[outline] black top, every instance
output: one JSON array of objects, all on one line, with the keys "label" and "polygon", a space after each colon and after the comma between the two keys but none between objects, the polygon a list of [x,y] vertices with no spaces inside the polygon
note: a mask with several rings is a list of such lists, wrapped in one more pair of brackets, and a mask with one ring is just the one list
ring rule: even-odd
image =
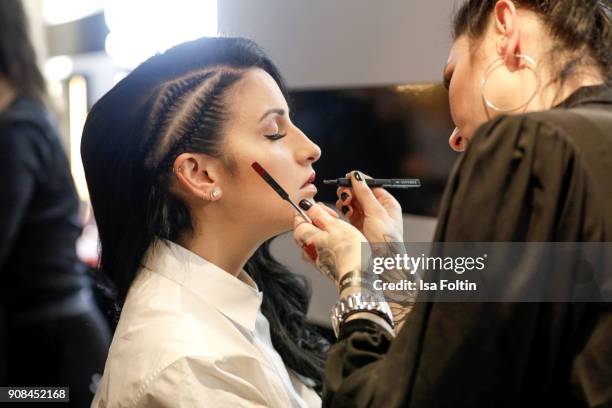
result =
[{"label": "black top", "polygon": [[7,109],[0,113],[0,244],[0,306],[10,311],[21,311],[62,299],[80,289],[86,281],[83,264],[79,263],[76,251],[76,241],[82,231],[78,217],[79,204],[66,156],[56,132],[42,106],[27,98],[17,97]]},{"label": "black top", "polygon": [[[326,370],[324,404],[328,406],[424,407],[581,406],[612,406],[612,303],[422,303],[416,304],[394,341],[377,325],[364,320],[351,321],[343,327],[338,342],[329,353]],[[460,158],[449,180],[442,205],[435,241],[459,242],[534,241],[612,241],[612,89],[603,85],[580,89],[553,110],[519,115],[497,117],[479,128],[466,152]]]}]

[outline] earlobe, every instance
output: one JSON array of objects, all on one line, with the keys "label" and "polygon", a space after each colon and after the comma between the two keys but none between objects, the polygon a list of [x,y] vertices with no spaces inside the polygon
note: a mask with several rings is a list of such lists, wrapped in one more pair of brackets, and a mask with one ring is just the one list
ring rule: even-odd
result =
[{"label": "earlobe", "polygon": [[211,191],[210,197],[211,201],[215,201],[220,198],[221,194],[220,189],[216,188],[213,188],[212,193]]},{"label": "earlobe", "polygon": [[215,165],[200,155],[189,153],[183,153],[176,158],[173,168],[177,182],[176,186],[185,198],[192,197],[196,197],[201,200],[210,201],[216,201],[220,199],[222,195],[222,191],[216,184],[217,181],[215,175]]}]

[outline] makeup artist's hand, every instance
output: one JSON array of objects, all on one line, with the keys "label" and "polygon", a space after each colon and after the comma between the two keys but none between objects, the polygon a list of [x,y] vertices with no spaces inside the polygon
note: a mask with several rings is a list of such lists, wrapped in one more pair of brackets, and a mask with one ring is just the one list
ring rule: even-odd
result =
[{"label": "makeup artist's hand", "polygon": [[379,187],[370,188],[365,181],[369,176],[357,171],[352,171],[345,176],[351,178],[352,187],[338,187],[337,192],[338,199],[336,206],[349,220],[353,226],[361,231],[370,243],[397,242],[403,242],[403,230],[402,209],[397,200],[387,191],[383,188]]},{"label": "makeup artist's hand", "polygon": [[362,248],[369,248],[367,241],[361,232],[347,222],[338,218],[337,214],[331,209],[322,204],[302,200],[299,204],[311,219],[313,224],[307,223],[299,215],[294,218],[294,238],[299,246],[303,248],[304,252],[317,268],[321,272],[336,283],[347,273],[354,270],[361,269],[361,254]]}]

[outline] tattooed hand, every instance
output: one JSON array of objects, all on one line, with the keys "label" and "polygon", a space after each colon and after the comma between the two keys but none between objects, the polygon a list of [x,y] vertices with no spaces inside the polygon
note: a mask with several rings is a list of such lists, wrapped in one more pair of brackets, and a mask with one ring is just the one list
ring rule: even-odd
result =
[{"label": "tattooed hand", "polygon": [[383,188],[378,187],[370,188],[365,181],[369,176],[357,171],[353,171],[345,175],[351,179],[352,187],[339,187],[337,191],[338,199],[335,206],[347,217],[351,224],[361,231],[370,243],[382,243],[387,241],[390,237],[392,241],[403,242],[403,223],[401,206],[393,196]]},{"label": "tattooed hand", "polygon": [[316,258],[311,260],[320,272],[336,283],[341,279],[343,275],[353,270],[361,269],[362,249],[368,247],[366,238],[355,228],[348,223],[338,218],[336,214],[330,209],[321,204],[314,204],[303,199],[300,205],[312,220],[313,224],[305,223],[301,217],[296,216],[294,223],[294,239],[306,251],[308,245],[316,251]]}]

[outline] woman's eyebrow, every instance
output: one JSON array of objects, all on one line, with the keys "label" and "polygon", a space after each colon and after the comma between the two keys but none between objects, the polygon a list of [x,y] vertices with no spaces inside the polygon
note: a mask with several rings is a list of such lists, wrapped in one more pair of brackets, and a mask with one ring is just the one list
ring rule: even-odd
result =
[{"label": "woman's eyebrow", "polygon": [[285,114],[285,109],[275,108],[274,109],[270,109],[263,114],[259,121],[260,122],[266,117],[271,114],[273,114],[275,113],[281,116],[284,116]]}]

